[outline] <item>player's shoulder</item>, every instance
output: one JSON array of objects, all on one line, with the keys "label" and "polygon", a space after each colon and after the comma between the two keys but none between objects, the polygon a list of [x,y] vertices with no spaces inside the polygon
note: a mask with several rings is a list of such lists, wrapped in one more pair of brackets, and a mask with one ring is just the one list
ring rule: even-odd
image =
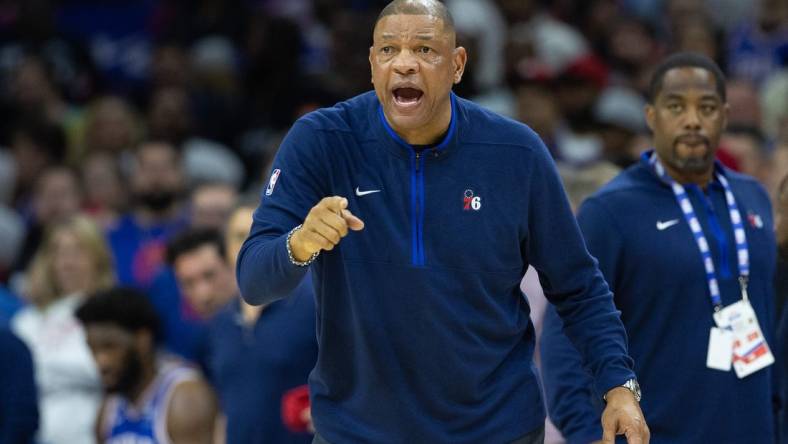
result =
[{"label": "player's shoulder", "polygon": [[298,119],[296,124],[305,127],[312,131],[345,132],[353,132],[362,131],[369,126],[368,119],[375,111],[376,106],[378,102],[376,97],[374,91],[370,91],[328,107],[320,108],[306,114]]},{"label": "player's shoulder", "polygon": [[759,192],[761,191],[766,192],[762,184],[754,177],[731,169],[723,166],[722,169],[724,175],[733,187],[737,187]]},{"label": "player's shoulder", "polygon": [[456,99],[463,141],[467,145],[475,145],[487,147],[506,147],[518,149],[527,152],[548,155],[546,148],[538,134],[526,124],[497,113],[469,100],[457,97]]}]

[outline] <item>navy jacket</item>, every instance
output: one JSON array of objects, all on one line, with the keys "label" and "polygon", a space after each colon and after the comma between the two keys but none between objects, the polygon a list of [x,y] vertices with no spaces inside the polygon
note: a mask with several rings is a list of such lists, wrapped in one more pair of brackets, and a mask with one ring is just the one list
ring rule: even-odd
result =
[{"label": "navy jacket", "polygon": [[419,443],[491,443],[512,441],[543,425],[544,409],[532,365],[533,331],[526,302],[518,287],[529,263],[539,271],[546,295],[567,321],[569,335],[584,352],[602,393],[633,376],[623,329],[610,292],[592,257],[588,254],[548,152],[536,134],[526,126],[491,113],[470,102],[452,96],[452,119],[448,132],[437,146],[419,152],[399,138],[386,122],[376,96],[372,91],[330,108],[310,113],[296,122],[282,144],[273,165],[274,173],[255,215],[251,233],[239,254],[238,277],[244,299],[260,304],[286,296],[307,271],[289,262],[285,237],[324,196],[346,196],[351,211],[365,221],[364,231],[350,233],[332,252],[323,252],[312,267],[317,301],[318,362],[310,380],[314,422],[319,433],[330,442]]},{"label": "navy jacket", "polygon": [[[714,324],[706,275],[698,247],[670,188],[653,173],[644,157],[640,162],[626,170],[581,205],[578,220],[591,253],[599,260],[600,267],[611,287],[629,337],[629,346],[643,394],[641,405],[651,432],[651,443],[769,443],[774,439],[773,384],[774,365],[742,379],[738,378],[733,370],[725,372],[706,368],[706,360],[710,329]],[[561,331],[561,322],[555,314],[547,313],[541,345],[548,407],[551,417],[571,443],[586,443],[602,437],[599,422],[600,410],[592,393],[590,376],[583,372],[580,358]],[[750,299],[772,352],[777,352],[774,333],[773,279],[775,264],[775,244],[770,202],[762,187],[752,178],[722,168],[730,184],[744,222],[750,257]],[[695,185],[686,188],[711,250],[724,306],[741,300],[732,228],[722,186],[715,180],[708,188],[708,195]]]},{"label": "navy jacket", "polygon": [[37,389],[34,380],[34,370],[31,355],[24,343],[5,327],[0,327],[0,444],[23,444],[32,443],[39,424]]},{"label": "navy jacket", "polygon": [[281,405],[283,394],[288,390],[305,384],[317,358],[317,345],[315,335],[315,307],[311,283],[307,277],[288,299],[274,302],[265,307],[256,323],[252,325],[244,325],[241,319],[240,304],[238,300],[232,302],[212,319],[209,325],[207,366],[209,377],[221,399],[222,409],[227,417],[227,443],[262,444],[266,443],[285,444],[308,444],[312,442],[312,435],[305,433],[291,433],[285,427],[282,420]]}]

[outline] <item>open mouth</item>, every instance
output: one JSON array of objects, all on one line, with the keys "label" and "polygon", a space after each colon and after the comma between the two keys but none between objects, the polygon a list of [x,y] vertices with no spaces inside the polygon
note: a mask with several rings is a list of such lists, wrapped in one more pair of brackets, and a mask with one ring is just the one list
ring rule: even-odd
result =
[{"label": "open mouth", "polygon": [[416,107],[420,103],[423,93],[420,89],[412,87],[403,87],[399,88],[395,88],[392,90],[394,101],[399,107],[407,109]]}]

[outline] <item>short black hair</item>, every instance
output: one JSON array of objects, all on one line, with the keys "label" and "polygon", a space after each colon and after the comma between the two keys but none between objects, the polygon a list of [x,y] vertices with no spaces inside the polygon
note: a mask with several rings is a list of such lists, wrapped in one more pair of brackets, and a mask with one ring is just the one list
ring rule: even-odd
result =
[{"label": "short black hair", "polygon": [[114,287],[105,290],[101,290],[91,295],[87,299],[77,310],[75,314],[76,318],[85,326],[98,323],[107,323],[114,324],[132,333],[142,330],[147,330],[151,332],[155,342],[159,342],[161,338],[161,321],[150,300],[140,291],[126,287]]},{"label": "short black hair", "polygon": [[212,245],[216,248],[219,255],[224,258],[226,254],[224,239],[218,230],[211,228],[201,228],[197,229],[191,229],[178,235],[170,241],[167,248],[166,258],[168,265],[173,266],[176,260],[181,256],[192,252],[206,245]]},{"label": "short black hair", "polygon": [[440,19],[444,25],[444,29],[454,31],[454,20],[447,7],[441,2],[437,0],[394,0],[387,5],[380,13],[375,22],[375,27],[381,19],[387,16],[394,15],[428,15]]},{"label": "short black hair", "polygon": [[649,85],[648,98],[649,102],[653,104],[661,91],[665,74],[672,69],[677,68],[694,67],[704,69],[715,75],[716,89],[723,103],[727,102],[726,91],[726,82],[724,74],[718,65],[709,57],[699,53],[689,52],[678,52],[669,56],[658,65],[653,74]]}]

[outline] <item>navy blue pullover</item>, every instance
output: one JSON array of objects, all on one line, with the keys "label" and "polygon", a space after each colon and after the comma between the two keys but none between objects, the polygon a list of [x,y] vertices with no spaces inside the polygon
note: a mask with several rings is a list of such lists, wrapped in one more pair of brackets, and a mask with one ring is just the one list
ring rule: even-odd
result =
[{"label": "navy blue pullover", "polygon": [[350,210],[366,222],[363,231],[350,233],[332,252],[323,252],[313,266],[317,313],[318,361],[310,379],[314,423],[319,433],[331,443],[507,443],[543,425],[544,409],[532,365],[533,331],[526,302],[518,287],[529,263],[538,270],[546,295],[567,322],[567,332],[588,360],[601,393],[633,376],[624,332],[610,292],[593,258],[588,254],[550,156],[538,136],[526,126],[494,114],[452,94],[452,120],[444,139],[434,147],[418,153],[389,128],[373,91],[329,108],[310,113],[297,121],[282,144],[273,165],[273,178],[254,216],[253,228],[239,255],[237,273],[243,297],[254,305],[285,297],[307,272],[288,261],[286,236],[322,198],[336,194],[348,198]]},{"label": "navy blue pullover", "polygon": [[37,391],[34,379],[34,368],[31,355],[24,343],[5,327],[0,327],[0,444],[24,444],[33,443],[39,423],[39,416]]},{"label": "navy blue pullover", "polygon": [[230,444],[310,444],[313,436],[307,433],[293,433],[287,430],[283,422],[281,408],[282,398],[287,390],[306,384],[309,373],[314,366],[317,354],[317,347],[314,328],[315,310],[311,281],[307,277],[286,300],[277,301],[265,307],[256,322],[252,326],[243,323],[239,299],[233,301],[213,318],[209,325],[206,363],[210,380],[215,386],[227,419],[226,442]]},{"label": "navy blue pullover", "polygon": [[[670,188],[653,173],[644,157],[640,163],[626,170],[581,205],[578,220],[590,251],[599,261],[600,267],[611,287],[629,337],[629,346],[643,394],[641,405],[651,432],[651,443],[771,443],[774,438],[773,396],[777,391],[772,382],[774,365],[739,380],[733,370],[725,372],[706,368],[706,361],[710,327],[714,325],[706,275],[698,247]],[[541,349],[545,389],[550,416],[571,444],[589,442],[602,438],[599,423],[601,410],[591,385],[591,376],[583,372],[580,357],[561,331],[561,320],[548,310],[544,324]],[[775,244],[770,202],[762,187],[752,178],[722,168],[730,184],[744,222],[750,258],[750,300],[772,352],[776,352],[774,333],[773,279],[775,266]],[[693,185],[685,186],[711,250],[723,302],[726,306],[741,299],[733,232],[722,186],[716,180],[707,187],[708,193]],[[656,227],[662,221],[662,231]]]}]

